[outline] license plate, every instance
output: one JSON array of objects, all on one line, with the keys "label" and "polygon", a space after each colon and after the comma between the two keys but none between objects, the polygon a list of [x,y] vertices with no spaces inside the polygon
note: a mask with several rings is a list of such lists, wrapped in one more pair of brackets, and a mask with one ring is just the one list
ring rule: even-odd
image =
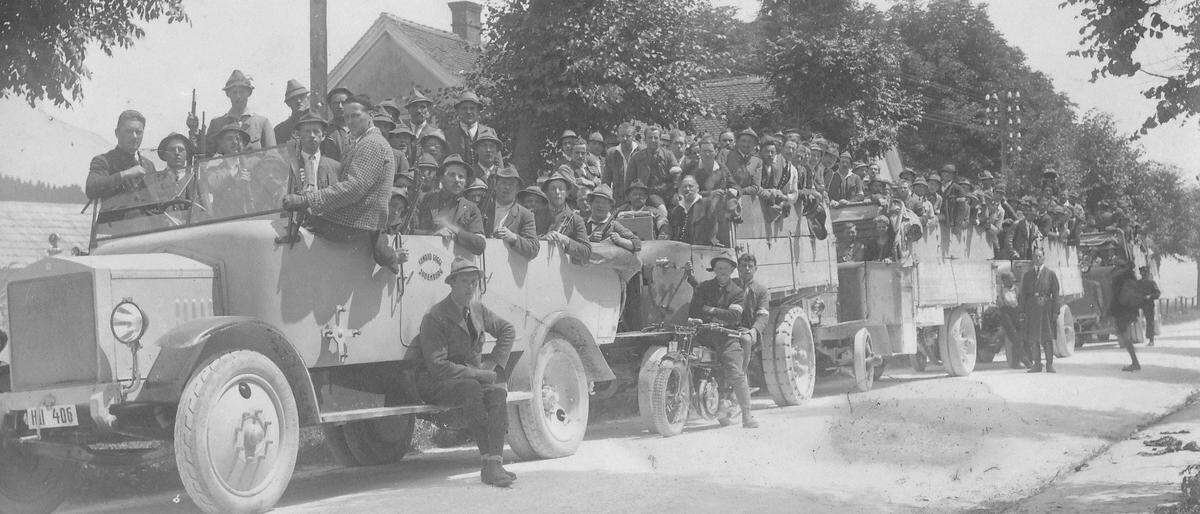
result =
[{"label": "license plate", "polygon": [[78,426],[79,423],[75,405],[58,405],[47,407],[35,408],[27,410],[25,414],[25,424],[31,429],[66,427]]}]

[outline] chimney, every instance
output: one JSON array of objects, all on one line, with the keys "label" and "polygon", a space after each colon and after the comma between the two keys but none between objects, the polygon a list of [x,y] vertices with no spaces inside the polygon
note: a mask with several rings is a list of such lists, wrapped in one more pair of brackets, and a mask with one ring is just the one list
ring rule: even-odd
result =
[{"label": "chimney", "polygon": [[447,3],[452,13],[452,32],[462,38],[472,47],[479,47],[481,43],[481,19],[482,5],[472,1],[461,0]]}]

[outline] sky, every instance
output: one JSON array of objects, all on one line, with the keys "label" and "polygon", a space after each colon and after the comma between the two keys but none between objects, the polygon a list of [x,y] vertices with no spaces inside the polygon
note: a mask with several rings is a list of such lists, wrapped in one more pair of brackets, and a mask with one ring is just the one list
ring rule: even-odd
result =
[{"label": "sky", "polygon": [[[152,146],[169,131],[183,131],[193,87],[197,91],[199,110],[207,112],[209,119],[224,113],[229,106],[221,88],[234,67],[253,77],[256,87],[248,107],[277,123],[288,115],[281,99],[287,79],[296,78],[308,83],[308,2],[304,0],[185,0],[185,7],[191,18],[191,24],[147,24],[145,37],[128,50],[118,50],[112,58],[93,50],[86,61],[94,76],[84,84],[84,99],[68,110],[50,105],[38,105],[44,113],[112,139],[112,128],[119,111],[135,107],[149,118],[144,146]],[[1045,73],[1078,104],[1081,113],[1094,108],[1111,112],[1122,129],[1133,133],[1154,104],[1138,94],[1145,81],[1140,77],[1088,83],[1092,63],[1065,55],[1076,46],[1078,22],[1071,12],[1058,9],[1058,0],[997,0],[987,6],[995,24],[1008,41],[1025,52],[1032,67]],[[384,10],[425,25],[450,30],[450,13],[444,2],[433,0],[330,0],[328,19],[329,64],[331,69]],[[1195,120],[1186,127],[1172,125],[1161,127],[1140,141],[1149,158],[1179,165],[1193,173],[1200,171],[1200,147]],[[738,6],[740,17],[747,20],[756,16],[758,0],[715,0],[718,4]],[[22,99],[0,99],[0,108],[8,123],[21,120]],[[1170,49],[1154,49],[1146,53],[1146,62],[1171,61]],[[870,0],[885,8],[895,0]]]}]

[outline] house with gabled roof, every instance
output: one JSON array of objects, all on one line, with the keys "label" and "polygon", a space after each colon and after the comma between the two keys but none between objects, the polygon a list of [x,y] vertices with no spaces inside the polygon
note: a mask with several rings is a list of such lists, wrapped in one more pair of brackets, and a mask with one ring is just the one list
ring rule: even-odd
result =
[{"label": "house with gabled roof", "polygon": [[330,88],[345,87],[356,93],[366,94],[377,101],[387,98],[404,99],[414,86],[426,92],[462,85],[465,74],[473,69],[480,52],[482,26],[481,21],[482,5],[469,1],[448,2],[451,12],[452,30],[448,32],[411,21],[389,13],[381,13],[379,17],[333,69],[329,77]]}]

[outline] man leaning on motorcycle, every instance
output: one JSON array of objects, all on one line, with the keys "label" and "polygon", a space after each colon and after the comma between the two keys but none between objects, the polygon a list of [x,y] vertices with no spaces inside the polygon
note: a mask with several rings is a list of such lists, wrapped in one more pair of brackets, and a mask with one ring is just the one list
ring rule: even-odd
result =
[{"label": "man leaning on motorcycle", "polygon": [[[722,254],[712,258],[709,264],[715,278],[696,284],[690,261],[685,268],[685,274],[694,291],[689,310],[689,317],[700,319],[706,323],[717,323],[734,330],[739,327],[743,309],[744,292],[731,278],[738,264],[732,257]],[[703,332],[697,335],[698,343],[712,348],[718,355],[726,381],[732,388],[742,413],[742,424],[744,428],[756,428],[760,426],[751,413],[750,392],[746,376],[744,352],[750,350],[743,348],[743,338],[719,335],[714,332]],[[718,420],[723,426],[731,423],[730,405],[723,400]]]}]

